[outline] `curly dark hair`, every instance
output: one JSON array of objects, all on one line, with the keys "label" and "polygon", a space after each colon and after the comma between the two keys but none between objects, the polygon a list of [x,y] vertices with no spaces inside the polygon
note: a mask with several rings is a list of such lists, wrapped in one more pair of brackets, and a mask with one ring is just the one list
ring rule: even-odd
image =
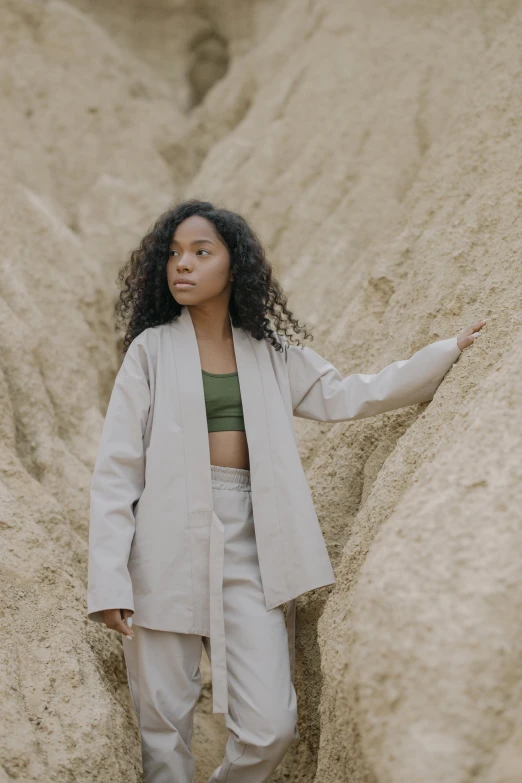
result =
[{"label": "curly dark hair", "polygon": [[119,271],[117,278],[121,291],[115,307],[116,329],[125,328],[122,348],[125,352],[134,338],[147,328],[171,321],[180,315],[182,306],[173,297],[168,287],[166,271],[172,237],[181,222],[193,215],[200,215],[212,223],[218,235],[228,248],[234,277],[229,306],[229,310],[234,327],[243,327],[257,340],[268,339],[277,351],[283,348],[271,332],[281,330],[286,337],[293,338],[288,332],[289,323],[296,334],[304,331],[304,337],[313,337],[297,320],[287,306],[287,299],[280,285],[273,275],[271,266],[257,234],[240,214],[217,206],[210,202],[192,198],[178,203],[161,214]]}]

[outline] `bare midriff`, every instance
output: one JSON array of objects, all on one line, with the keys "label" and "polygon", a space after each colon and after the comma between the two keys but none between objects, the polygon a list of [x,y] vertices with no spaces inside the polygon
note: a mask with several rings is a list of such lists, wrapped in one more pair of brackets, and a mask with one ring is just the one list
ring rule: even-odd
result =
[{"label": "bare midriff", "polygon": [[[210,456],[210,461],[212,465],[245,469],[249,470],[249,455],[246,434],[244,430],[216,430],[208,432]],[[214,374],[235,373],[237,369],[232,337],[218,348],[215,343],[199,340],[198,343],[201,365],[204,371]]]},{"label": "bare midriff", "polygon": [[250,469],[249,462],[249,456],[246,435],[245,431],[239,430],[226,430],[224,431],[214,431],[208,433],[210,454],[210,460],[213,465],[246,469]]}]

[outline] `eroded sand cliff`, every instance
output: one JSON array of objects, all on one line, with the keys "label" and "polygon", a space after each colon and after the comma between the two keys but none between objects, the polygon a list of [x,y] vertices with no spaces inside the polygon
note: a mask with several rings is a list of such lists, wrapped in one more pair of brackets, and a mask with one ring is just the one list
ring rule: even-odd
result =
[{"label": "eroded sand cliff", "polygon": [[[298,604],[298,688],[301,739],[273,777],[279,783],[520,783],[522,764],[522,552],[521,204],[522,20],[520,2],[317,2],[175,1],[137,2],[0,0],[2,68],[0,290],[1,549],[0,781],[139,781],[140,775],[138,734],[128,695],[120,640],[84,617],[89,483],[103,417],[118,361],[111,316],[116,273],[126,254],[158,214],[175,199],[195,194],[241,211],[260,231],[295,312],[314,332],[313,346],[343,372],[371,372],[482,317],[489,321],[483,333],[450,370],[432,402],[362,421],[331,425],[296,420],[299,445],[338,580],[335,586],[300,597]],[[209,670],[203,654],[205,684],[198,709],[194,746],[201,783],[219,762],[226,733],[221,717],[210,714]]]}]

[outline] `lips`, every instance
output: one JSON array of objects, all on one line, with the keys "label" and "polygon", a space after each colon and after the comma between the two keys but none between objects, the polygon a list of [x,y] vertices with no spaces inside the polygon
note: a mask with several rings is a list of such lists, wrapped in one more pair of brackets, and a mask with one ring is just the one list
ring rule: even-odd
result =
[{"label": "lips", "polygon": [[183,279],[178,279],[180,280],[176,280],[174,283],[175,286],[180,284],[183,285],[195,285],[195,283],[191,281]]}]

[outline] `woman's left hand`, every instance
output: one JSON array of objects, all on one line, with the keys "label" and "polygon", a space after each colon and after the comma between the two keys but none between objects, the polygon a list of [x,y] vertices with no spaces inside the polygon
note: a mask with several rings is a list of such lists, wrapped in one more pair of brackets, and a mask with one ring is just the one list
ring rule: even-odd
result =
[{"label": "woman's left hand", "polygon": [[461,351],[473,344],[477,336],[479,336],[480,331],[487,321],[482,320],[476,322],[459,333],[457,340],[457,344]]}]

